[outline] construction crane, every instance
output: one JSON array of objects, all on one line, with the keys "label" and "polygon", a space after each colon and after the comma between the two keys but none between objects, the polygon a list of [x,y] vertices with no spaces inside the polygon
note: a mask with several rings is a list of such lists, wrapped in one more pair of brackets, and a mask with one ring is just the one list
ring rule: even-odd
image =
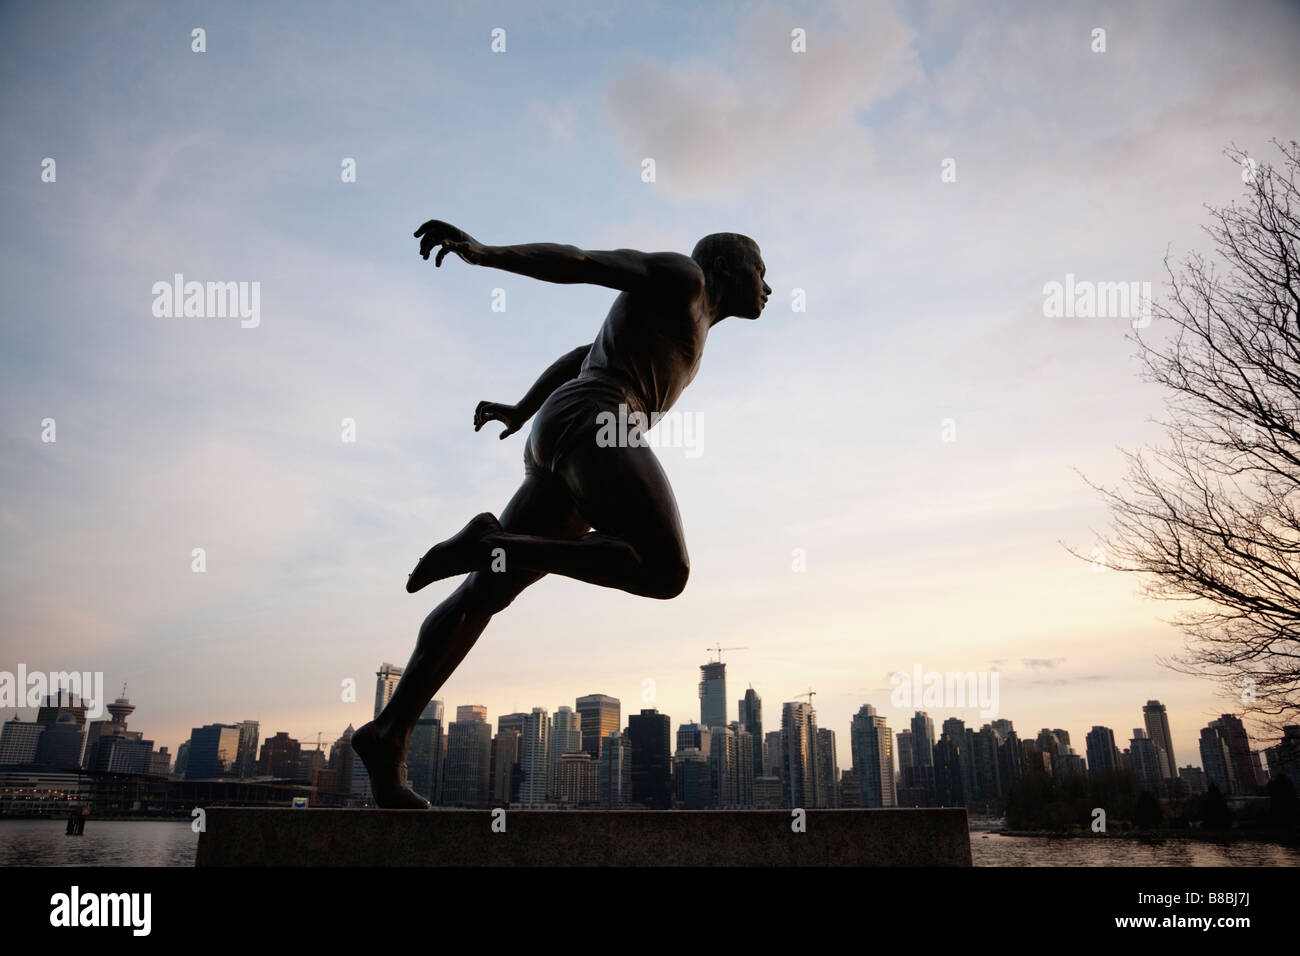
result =
[{"label": "construction crane", "polygon": [[799,695],[794,695],[797,699],[806,697],[808,700],[808,705],[811,709],[812,705],[812,701],[811,698],[817,693],[811,689],[807,692]]},{"label": "construction crane", "polygon": [[711,652],[716,651],[718,654],[718,661],[720,664],[722,651],[740,649],[750,649],[746,646],[741,646],[723,647],[719,646],[705,649]]}]

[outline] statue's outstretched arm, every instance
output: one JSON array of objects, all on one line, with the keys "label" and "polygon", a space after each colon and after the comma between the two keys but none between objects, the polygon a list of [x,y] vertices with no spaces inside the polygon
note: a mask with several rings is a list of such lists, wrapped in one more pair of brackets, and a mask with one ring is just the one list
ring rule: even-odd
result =
[{"label": "statue's outstretched arm", "polygon": [[439,266],[446,255],[453,252],[470,264],[487,266],[546,281],[565,284],[595,284],[623,291],[639,290],[669,293],[693,293],[703,286],[705,276],[691,257],[672,252],[647,253],[632,249],[584,250],[571,245],[540,243],[499,246],[484,245],[450,224],[431,219],[414,233],[421,238],[420,253],[426,259],[435,246],[440,247],[434,265]]}]

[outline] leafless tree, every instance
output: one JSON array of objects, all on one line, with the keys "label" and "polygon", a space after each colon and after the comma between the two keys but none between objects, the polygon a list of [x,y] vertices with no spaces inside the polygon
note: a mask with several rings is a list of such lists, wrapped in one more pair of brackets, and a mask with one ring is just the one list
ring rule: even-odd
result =
[{"label": "leafless tree", "polygon": [[1190,603],[1174,621],[1185,632],[1185,652],[1161,662],[1181,672],[1209,677],[1272,737],[1300,714],[1300,255],[1300,197],[1296,183],[1300,154],[1296,142],[1273,142],[1282,155],[1277,166],[1255,161],[1234,145],[1224,153],[1240,167],[1246,197],[1223,208],[1208,207],[1212,220],[1205,228],[1218,250],[1213,262],[1196,253],[1180,262],[1177,274],[1165,258],[1171,289],[1165,302],[1153,305],[1151,333],[1161,333],[1159,343],[1135,335],[1145,378],[1168,389],[1164,427],[1167,443],[1135,453],[1123,452],[1130,468],[1119,488],[1108,490],[1088,481],[1110,504],[1112,531],[1099,537],[1106,566],[1140,574],[1145,596]]}]

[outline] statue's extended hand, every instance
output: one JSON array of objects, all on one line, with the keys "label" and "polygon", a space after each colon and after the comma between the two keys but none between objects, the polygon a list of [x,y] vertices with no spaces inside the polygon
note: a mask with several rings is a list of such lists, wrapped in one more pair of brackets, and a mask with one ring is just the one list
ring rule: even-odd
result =
[{"label": "statue's extended hand", "polygon": [[440,266],[443,259],[449,252],[455,252],[467,263],[477,265],[481,263],[483,258],[483,247],[472,239],[467,241],[445,240],[435,259],[435,266]]},{"label": "statue's extended hand", "polygon": [[500,421],[508,427],[500,434],[499,438],[503,439],[519,430],[527,417],[520,414],[516,406],[496,403],[485,401],[481,401],[476,408],[474,416],[475,432],[479,431],[483,425],[492,420]]},{"label": "statue's extended hand", "polygon": [[[438,246],[442,246],[434,265],[440,265],[443,257],[448,251],[456,251],[469,261],[464,252],[479,248],[478,243],[464,231],[448,223],[438,220],[428,220],[415,231],[414,236],[421,239],[419,253],[426,261],[431,251]],[[449,248],[449,244],[459,245],[464,243],[465,249]]]}]

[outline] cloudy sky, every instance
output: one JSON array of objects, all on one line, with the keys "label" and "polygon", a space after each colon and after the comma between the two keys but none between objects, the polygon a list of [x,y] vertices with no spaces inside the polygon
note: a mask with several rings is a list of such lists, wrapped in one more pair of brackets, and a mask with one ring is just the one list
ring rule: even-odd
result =
[{"label": "cloudy sky", "polygon": [[[1065,727],[1079,753],[1092,724],[1111,726],[1124,746],[1148,697],[1168,705],[1179,764],[1199,764],[1198,729],[1227,708],[1209,685],[1159,665],[1182,645],[1171,607],[1142,600],[1136,579],[1071,557],[1064,544],[1088,552],[1108,515],[1081,475],[1111,485],[1124,474],[1120,450],[1159,440],[1160,391],[1139,379],[1129,318],[1045,318],[1043,284],[1057,280],[1163,282],[1163,258],[1208,249],[1205,208],[1241,194],[1240,170],[1222,153],[1232,143],[1267,161],[1271,139],[1296,136],[1300,12],[1285,4],[972,4],[891,3],[283,4],[232,10],[223,5],[17,3],[0,8],[3,320],[0,324],[0,670],[103,670],[112,696],[127,682],[136,726],[173,751],[194,725],[250,719],[313,742],[369,720],[376,667],[405,663],[424,615],[456,582],[404,593],[413,561],[479,510],[499,511],[520,481],[523,432],[504,441],[470,424],[478,400],[516,401],[554,357],[592,339],[615,293],[418,258],[412,230],[436,216],[491,244],[538,241],[687,252],[708,231],[742,231],[760,242],[775,295],[759,322],[731,319],[713,329],[701,373],[675,409],[701,423],[699,449],[661,448],[688,536],[693,575],[680,598],[660,603],[551,576],[498,617],[438,698],[500,714],[607,692],[634,713],[648,688],[675,725],[698,717],[697,670],[711,645],[728,645],[730,711],[752,683],[775,730],[781,703],[809,690],[848,767],[850,715],[870,702],[900,731],[912,711],[890,707],[891,671],[999,671],[999,711],[1024,735]],[[186,280],[260,282],[260,321],[154,315],[154,282]],[[930,708],[932,717],[986,722],[974,709]],[[362,688],[355,704],[340,700],[347,678]],[[356,421],[356,442],[342,441],[342,419]]]}]

